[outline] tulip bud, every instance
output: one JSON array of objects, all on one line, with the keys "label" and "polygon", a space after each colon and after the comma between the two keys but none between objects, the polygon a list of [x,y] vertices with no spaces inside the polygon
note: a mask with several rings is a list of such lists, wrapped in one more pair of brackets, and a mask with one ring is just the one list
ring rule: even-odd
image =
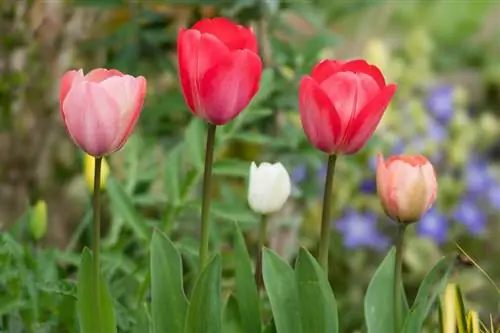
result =
[{"label": "tulip bud", "polygon": [[32,208],[30,213],[29,224],[29,229],[32,236],[37,241],[41,239],[46,235],[47,229],[47,203],[43,200],[38,200]]},{"label": "tulip bud", "polygon": [[[95,162],[95,158],[85,153],[84,160],[84,174],[85,180],[90,191],[93,192],[94,188],[94,182]],[[104,157],[101,162],[100,188],[100,190],[105,190],[107,180],[110,172],[108,163]]]},{"label": "tulip bud", "polygon": [[437,182],[434,169],[431,163],[424,157],[420,155],[411,156],[407,155],[392,156],[385,161],[379,154],[377,166],[377,192],[384,210],[387,215],[392,219],[401,223],[407,224],[417,222],[432,205],[435,201],[437,190]]},{"label": "tulip bud", "polygon": [[267,214],[277,212],[282,208],[289,196],[291,191],[291,181],[288,173],[281,163],[269,164],[271,163],[261,163],[259,167],[253,161],[250,168],[248,196],[248,201],[251,208],[254,211],[261,214]]}]

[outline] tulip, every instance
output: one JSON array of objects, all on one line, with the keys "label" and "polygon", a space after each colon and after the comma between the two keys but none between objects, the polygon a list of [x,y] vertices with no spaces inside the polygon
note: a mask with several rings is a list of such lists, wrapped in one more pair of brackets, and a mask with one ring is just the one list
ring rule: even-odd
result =
[{"label": "tulip", "polygon": [[248,201],[251,208],[254,211],[261,214],[267,214],[277,212],[282,208],[289,196],[291,191],[291,181],[288,173],[281,163],[269,164],[271,163],[261,163],[259,167],[253,161],[250,168],[248,195]]},{"label": "tulip", "polygon": [[214,125],[220,125],[225,124],[237,116],[249,103],[258,90],[262,71],[262,63],[258,54],[257,41],[252,30],[236,24],[225,18],[203,19],[189,29],[180,29],[178,37],[178,60],[180,79],[185,100],[193,114]]},{"label": "tulip", "polygon": [[86,75],[80,70],[72,70],[65,73],[61,80],[59,99],[61,116],[69,133],[76,145],[90,155],[96,157],[101,157],[117,151],[124,145],[134,128],[143,106],[146,90],[146,80],[143,76],[135,77],[124,74],[116,70],[96,69]]},{"label": "tulip", "polygon": [[401,223],[406,224],[412,223],[418,221],[431,207],[436,199],[437,189],[437,182],[434,169],[431,163],[424,157],[420,155],[413,156],[405,155],[393,156],[385,161],[379,154],[377,166],[377,190],[381,203],[386,214],[392,219]]},{"label": "tulip", "polygon": [[310,74],[303,77],[300,83],[299,92],[299,108],[303,129],[310,142],[320,150],[329,154],[353,154],[360,150],[370,138],[378,125],[388,105],[396,90],[396,85],[392,84],[387,85],[383,76],[379,69],[363,60],[354,60],[346,62],[335,60],[323,60],[315,66]]}]

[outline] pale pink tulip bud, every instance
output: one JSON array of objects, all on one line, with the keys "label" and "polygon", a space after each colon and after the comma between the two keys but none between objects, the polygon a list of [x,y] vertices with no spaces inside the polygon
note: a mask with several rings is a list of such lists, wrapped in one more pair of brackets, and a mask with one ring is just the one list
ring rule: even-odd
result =
[{"label": "pale pink tulip bud", "polygon": [[399,222],[407,224],[416,222],[427,212],[434,202],[436,198],[437,188],[437,182],[434,169],[431,163],[424,157],[420,155],[413,156],[405,155],[393,156],[384,161],[383,156],[379,154],[377,166],[377,190],[381,203],[386,214],[392,219]]},{"label": "pale pink tulip bud", "polygon": [[67,71],[61,79],[59,99],[61,115],[67,129],[75,144],[91,156],[98,157],[105,156],[117,151],[123,147],[134,128],[143,106],[146,90],[146,80],[143,76],[135,77],[124,74],[116,70],[94,69],[85,76],[82,69]]}]

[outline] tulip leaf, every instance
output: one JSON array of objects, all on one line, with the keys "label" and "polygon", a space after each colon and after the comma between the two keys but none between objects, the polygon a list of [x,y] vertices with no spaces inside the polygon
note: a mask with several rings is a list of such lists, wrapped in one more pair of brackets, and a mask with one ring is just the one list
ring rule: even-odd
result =
[{"label": "tulip leaf", "polygon": [[205,145],[204,134],[206,131],[206,126],[204,126],[204,122],[194,116],[187,128],[185,132],[185,141],[187,148],[188,153],[192,160],[193,164],[197,170],[203,170],[204,162]]},{"label": "tulip leaf", "polygon": [[439,308],[439,319],[441,332],[446,333],[467,333],[467,321],[463,299],[459,287],[453,283],[449,283],[445,288],[444,294]]},{"label": "tulip leaf", "polygon": [[250,163],[244,161],[233,159],[223,159],[214,163],[213,168],[213,174],[220,176],[226,176],[247,178],[249,173]]},{"label": "tulip leaf", "polygon": [[[243,329],[241,322],[241,318],[240,313],[238,307],[238,303],[235,297],[232,294],[228,299],[225,305],[223,317],[223,322],[222,333],[236,333],[255,332],[253,331],[248,331]],[[254,331],[259,333],[260,331]]]},{"label": "tulip leaf", "polygon": [[94,268],[91,251],[86,247],[82,253],[78,276],[77,295],[77,309],[80,325],[80,329],[82,333],[113,333],[117,332],[116,322],[112,299],[105,280],[103,278],[101,274],[99,277],[99,283],[96,287],[94,276]]},{"label": "tulip leaf", "polygon": [[261,327],[259,295],[252,270],[252,264],[251,259],[247,250],[243,236],[237,224],[234,222],[235,246],[235,267],[236,289],[236,298],[238,302],[239,314],[240,312],[244,332],[261,332],[262,328]]},{"label": "tulip leaf", "polygon": [[149,233],[147,228],[141,216],[137,211],[132,202],[125,192],[122,187],[114,178],[110,177],[107,184],[107,192],[110,198],[111,203],[117,213],[127,222],[129,226],[134,232],[138,238],[144,241],[149,241]]},{"label": "tulip leaf", "polygon": [[277,333],[302,333],[300,308],[299,303],[298,290],[294,272],[288,264],[276,254],[272,250],[264,249],[263,258],[263,276],[266,289],[270,302]]},{"label": "tulip leaf", "polygon": [[219,255],[216,255],[202,271],[195,283],[188,308],[184,329],[184,333],[221,333],[222,309],[220,296],[221,286],[221,259]]},{"label": "tulip leaf", "polygon": [[151,246],[150,268],[151,272],[151,306],[153,321],[153,333],[169,332],[174,333],[183,333],[185,317],[188,303],[185,296],[183,288],[182,264],[180,255],[174,245],[163,233],[155,230],[152,237]]},{"label": "tulip leaf", "polygon": [[[390,333],[399,333],[394,331],[394,278],[395,258],[396,252],[394,246],[389,252],[377,269],[370,282],[365,295],[364,304],[364,309],[365,317],[368,333],[377,333],[381,332]],[[408,305],[403,287],[400,287],[402,301],[401,315],[402,321],[406,318],[408,311]],[[380,302],[383,298],[384,302]]]},{"label": "tulip leaf", "polygon": [[332,333],[339,333],[337,304],[332,290],[328,280],[323,270],[311,254],[306,250],[301,247],[297,260],[295,273],[298,287],[300,304],[300,310],[302,321],[303,332]]},{"label": "tulip leaf", "polygon": [[417,295],[404,324],[403,333],[420,333],[425,320],[429,313],[439,294],[440,294],[444,291],[449,275],[452,270],[454,264],[454,260],[447,258],[443,258],[431,269],[422,282],[419,288]]}]

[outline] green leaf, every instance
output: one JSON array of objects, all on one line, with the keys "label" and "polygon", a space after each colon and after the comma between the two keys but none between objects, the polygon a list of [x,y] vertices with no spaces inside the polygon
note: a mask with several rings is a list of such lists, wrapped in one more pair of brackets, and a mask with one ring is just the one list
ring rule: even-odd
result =
[{"label": "green leaf", "polygon": [[210,214],[218,218],[226,220],[231,222],[238,221],[239,225],[247,224],[256,225],[258,218],[249,208],[245,207],[237,206],[233,204],[223,204],[216,201],[211,204]]},{"label": "green leaf", "polygon": [[117,332],[116,326],[116,322],[112,299],[105,280],[103,278],[101,274],[99,277],[99,287],[95,286],[93,259],[92,261],[92,255],[89,249],[85,248],[82,253],[80,266],[78,275],[77,298],[77,308],[80,324],[80,329],[82,333],[110,333]]},{"label": "green leaf", "polygon": [[403,332],[408,333],[418,333],[422,332],[422,328],[424,321],[428,315],[439,294],[443,292],[446,286],[447,281],[454,264],[454,260],[449,258],[443,258],[431,269],[422,282],[420,286],[414,303],[405,322]]},{"label": "green leaf", "polygon": [[213,166],[213,174],[216,175],[223,176],[240,177],[244,178],[248,177],[250,166],[249,162],[233,159],[225,159],[220,161],[216,161]]},{"label": "green leaf", "polygon": [[221,260],[219,255],[216,255],[203,270],[195,283],[187,312],[184,330],[185,333],[221,333],[222,309],[220,296],[221,286]]},{"label": "green leaf", "polygon": [[252,270],[252,262],[246,247],[244,238],[241,231],[236,223],[234,223],[235,245],[235,267],[236,289],[236,298],[238,302],[238,306],[244,332],[262,332],[259,300],[259,295]]},{"label": "green leaf", "polygon": [[111,203],[117,213],[128,223],[129,227],[133,230],[137,237],[146,242],[149,238],[149,232],[141,216],[137,211],[132,203],[130,199],[124,191],[120,184],[113,178],[109,176],[106,189],[108,194],[110,198]]},{"label": "green leaf", "polygon": [[300,310],[299,305],[298,290],[293,270],[285,261],[272,251],[268,249],[264,249],[263,258],[263,276],[266,289],[267,290],[273,314],[277,333],[301,333],[302,331]]},{"label": "green leaf", "polygon": [[[252,331],[247,331],[242,328],[241,319],[240,312],[239,314],[238,304],[235,297],[232,294],[228,299],[225,305],[224,312],[222,333],[237,333],[254,332]],[[254,331],[259,333],[260,331]]]},{"label": "green leaf", "polygon": [[180,173],[181,163],[182,145],[178,145],[168,153],[166,157],[166,167],[164,177],[164,184],[167,194],[169,203],[178,204],[180,199],[181,185],[181,171]]},{"label": "green leaf", "polygon": [[[394,276],[395,258],[396,252],[393,246],[376,271],[370,282],[365,295],[364,306],[365,317],[368,333],[377,333],[381,332],[388,333],[394,333],[394,292],[393,288],[394,282]],[[401,286],[402,309],[400,309],[402,321],[404,320],[408,311],[408,304],[402,287]]]},{"label": "green leaf", "polygon": [[163,234],[155,229],[152,237],[151,246],[151,259],[150,263],[151,277],[151,306],[153,321],[153,332],[162,333],[162,332],[181,333],[183,332],[185,318],[188,303],[184,293],[183,286],[182,264],[180,255],[172,242]]},{"label": "green leaf", "polygon": [[243,142],[254,144],[269,145],[273,144],[276,140],[276,138],[272,138],[266,135],[260,133],[248,132],[242,132],[235,134],[232,138],[233,140]]},{"label": "green leaf", "polygon": [[187,152],[191,158],[194,166],[199,170],[202,170],[204,165],[204,134],[206,130],[204,122],[197,118],[193,117],[185,132],[185,142],[187,146]]},{"label": "green leaf", "polygon": [[301,319],[304,332],[331,333],[336,333],[339,331],[338,324],[338,315],[337,304],[332,290],[328,280],[323,270],[311,254],[306,250],[301,247],[297,260],[295,273],[299,294]]},{"label": "green leaf", "polygon": [[465,312],[465,307],[459,286],[453,283],[449,283],[445,288],[439,308],[439,326],[442,333],[467,333],[467,318]]}]

